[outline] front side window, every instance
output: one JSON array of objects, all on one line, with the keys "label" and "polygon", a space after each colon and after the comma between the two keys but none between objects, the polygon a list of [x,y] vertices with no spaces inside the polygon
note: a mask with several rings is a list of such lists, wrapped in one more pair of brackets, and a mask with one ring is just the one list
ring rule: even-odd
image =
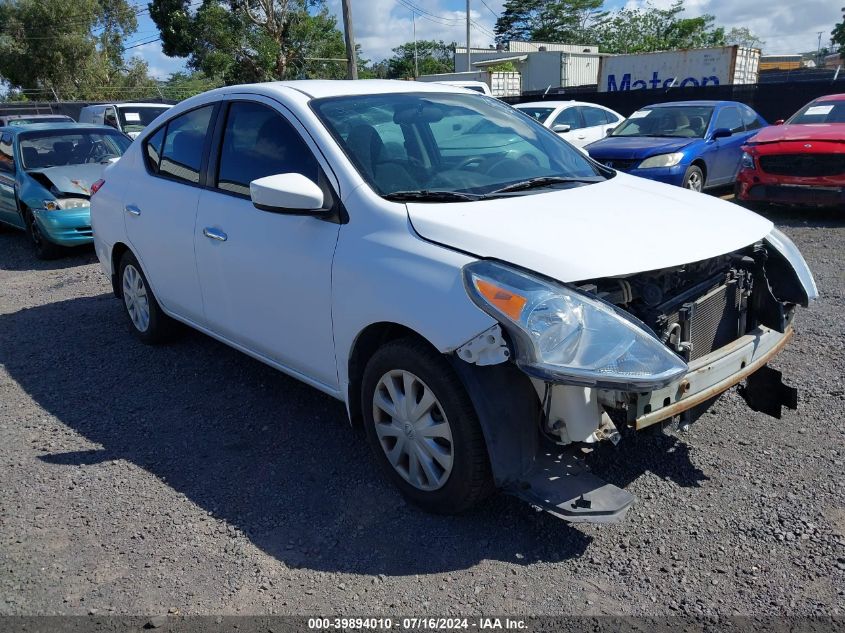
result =
[{"label": "front side window", "polygon": [[235,102],[230,105],[223,137],[216,186],[221,189],[249,197],[249,185],[251,181],[267,176],[286,173],[300,173],[313,181],[318,182],[318,164],[311,151],[291,124],[277,112],[268,107],[253,102]]},{"label": "front side window", "polygon": [[718,115],[715,124],[714,129],[718,129],[725,128],[731,130],[732,133],[738,133],[743,131],[744,127],[738,108],[731,106],[722,109]]},{"label": "front side window", "polygon": [[9,172],[15,172],[12,140],[12,136],[9,134],[3,134],[0,138],[0,171]]},{"label": "front side window", "polygon": [[808,124],[831,123],[845,123],[845,101],[816,101],[809,104],[800,110],[791,118],[787,122],[791,124]]},{"label": "front side window", "polygon": [[606,178],[605,172],[545,127],[491,98],[452,93],[400,93],[319,99],[312,102],[312,107],[366,181],[382,196],[397,194],[435,195],[456,194],[472,197],[498,193],[499,189],[535,178],[552,178],[582,184]]},{"label": "front side window", "polygon": [[551,126],[562,124],[565,125],[569,125],[571,130],[581,129],[583,126],[581,115],[578,109],[574,107],[568,107],[558,114],[552,122]]},{"label": "front side window", "polygon": [[517,109],[541,123],[544,123],[554,110],[552,107],[518,107]]},{"label": "front side window", "polygon": [[214,106],[208,105],[188,112],[172,119],[167,124],[164,142],[162,147],[158,173],[180,180],[191,183],[198,183],[202,161],[204,144],[211,123]]},{"label": "front side window", "polygon": [[669,106],[645,108],[635,112],[619,126],[615,128],[611,136],[656,137],[703,138],[705,134],[713,113],[713,108],[708,106]]},{"label": "front side window", "polygon": [[51,130],[49,131],[28,132],[21,134],[19,145],[24,169],[42,169],[72,165],[107,163],[122,156],[132,141],[121,133],[114,131],[88,130]]}]

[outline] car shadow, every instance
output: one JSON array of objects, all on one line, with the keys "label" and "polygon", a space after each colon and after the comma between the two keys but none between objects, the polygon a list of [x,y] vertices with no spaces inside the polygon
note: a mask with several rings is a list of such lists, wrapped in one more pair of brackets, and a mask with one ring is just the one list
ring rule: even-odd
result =
[{"label": "car shadow", "polygon": [[[406,504],[381,474],[362,435],[350,429],[343,404],[197,332],[187,331],[178,342],[158,347],[144,346],[130,334],[119,303],[110,293],[52,303],[0,316],[0,363],[33,400],[63,423],[102,449],[46,454],[39,459],[56,468],[76,468],[122,458],[146,470],[203,509],[242,531],[257,547],[291,567],[368,574],[404,575],[466,569],[487,558],[523,565],[539,561],[559,561],[583,555],[592,539],[579,529],[508,496],[498,495],[471,513],[457,517],[433,516]],[[73,324],[72,336],[65,335],[68,325]]]},{"label": "car shadow", "polygon": [[0,270],[13,271],[48,270],[56,270],[69,268],[96,262],[96,256],[92,245],[80,246],[63,249],[62,256],[53,260],[39,260],[34,253],[29,237],[22,231],[2,225],[0,232]]}]

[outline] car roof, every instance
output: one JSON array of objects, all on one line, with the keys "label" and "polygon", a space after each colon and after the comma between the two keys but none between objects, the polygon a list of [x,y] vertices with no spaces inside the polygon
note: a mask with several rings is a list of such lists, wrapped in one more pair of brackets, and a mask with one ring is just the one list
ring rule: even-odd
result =
[{"label": "car roof", "polygon": [[313,99],[328,97],[428,92],[478,94],[460,87],[436,82],[420,82],[397,80],[365,79],[367,80],[296,80],[237,85],[217,89],[203,94],[217,94],[224,95],[245,92],[263,94],[282,94],[291,89]]},{"label": "car roof", "polygon": [[132,107],[171,107],[174,105],[167,103],[133,102],[115,102],[113,103],[107,103],[91,104],[83,107],[83,109],[105,108],[106,107],[116,106],[125,107],[125,106]]},{"label": "car roof", "polygon": [[600,104],[570,100],[545,100],[547,101],[528,102],[516,104],[513,107],[545,107],[556,108],[566,106],[589,106],[607,109],[607,107]]},{"label": "car roof", "polygon": [[690,100],[688,101],[679,101],[658,103],[642,107],[641,109],[648,108],[653,108],[675,106],[706,106],[713,107],[731,105],[741,105],[740,102],[733,101],[713,100]]},{"label": "car roof", "polygon": [[817,98],[814,102],[827,101],[845,101],[845,93],[841,93],[839,94],[835,94],[827,95]]},{"label": "car roof", "polygon": [[42,114],[8,114],[6,115],[0,114],[0,117],[8,120],[27,119],[37,119],[61,117],[70,121],[74,120],[67,115],[58,113],[52,114]]},{"label": "car roof", "polygon": [[21,132],[42,131],[73,131],[82,129],[101,130],[107,130],[120,133],[110,126],[81,123],[68,121],[66,122],[36,123],[24,125],[8,126],[0,128],[5,131]]}]

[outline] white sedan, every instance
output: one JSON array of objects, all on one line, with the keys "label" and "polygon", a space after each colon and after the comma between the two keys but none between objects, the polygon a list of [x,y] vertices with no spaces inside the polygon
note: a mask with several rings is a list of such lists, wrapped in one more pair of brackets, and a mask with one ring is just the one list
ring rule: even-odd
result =
[{"label": "white sedan", "polygon": [[514,106],[552,130],[563,138],[577,147],[582,148],[591,143],[602,139],[620,123],[626,118],[609,108],[595,104],[573,101],[541,101],[539,102],[521,103]]},{"label": "white sedan", "polygon": [[[462,512],[499,487],[572,522],[621,519],[634,497],[583,469],[580,446],[619,438],[617,424],[639,429],[680,414],[695,417],[717,395],[743,379],[750,406],[780,416],[781,406],[795,407],[795,395],[765,363],[790,340],[795,305],[808,305],[817,295],[812,276],[796,247],[765,218],[721,200],[622,174],[596,164],[546,128],[494,99],[440,84],[376,81],[294,81],[222,88],[185,100],[154,120],[93,189],[92,218],[97,256],[123,305],[130,330],[145,343],[157,343],[171,337],[175,320],[189,325],[344,402],[353,424],[363,426],[377,461],[406,498],[433,512]],[[325,455],[327,464],[349,456]],[[284,394],[279,395],[280,418],[284,418]]]}]

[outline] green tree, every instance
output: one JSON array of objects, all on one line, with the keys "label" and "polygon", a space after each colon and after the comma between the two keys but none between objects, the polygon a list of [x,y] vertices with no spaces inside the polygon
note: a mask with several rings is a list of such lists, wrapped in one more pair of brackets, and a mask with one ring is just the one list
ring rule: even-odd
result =
[{"label": "green tree", "polygon": [[[425,40],[417,40],[416,45],[416,57],[420,75],[429,74],[447,73],[454,72],[454,63],[453,58],[454,44],[447,44],[443,41]],[[415,42],[407,42],[393,49],[393,55],[386,62],[386,77],[401,79],[415,77]]]},{"label": "green tree", "polygon": [[837,51],[840,55],[845,56],[845,16],[843,16],[843,21],[835,25],[835,26],[831,33],[831,40],[832,48]]},{"label": "green tree", "polygon": [[107,93],[116,93],[118,89],[142,85],[147,82],[146,67],[133,63],[124,67],[123,58],[125,38],[137,29],[136,13],[127,0],[2,0],[0,4],[0,73],[12,88],[36,98],[92,99]]},{"label": "green tree", "polygon": [[190,10],[195,0],[151,0],[150,14],[160,31],[165,55],[188,57],[188,67],[208,77],[217,78],[228,84],[308,77],[340,78],[345,76],[346,68],[342,60],[346,58],[345,44],[335,18],[329,13],[324,0],[204,0],[195,13]]},{"label": "green tree", "polygon": [[734,27],[725,35],[725,42],[730,45],[738,45],[744,47],[762,49],[766,42],[753,33],[746,27]]},{"label": "green tree", "polygon": [[603,0],[506,0],[502,13],[495,25],[496,38],[500,43],[512,40],[530,40],[584,44],[593,41],[592,27],[601,22],[608,14],[603,9]]},{"label": "green tree", "polygon": [[679,15],[684,11],[683,0],[676,0],[668,9],[659,9],[648,3],[645,7],[634,9],[622,9],[611,14],[594,29],[596,40],[602,52],[615,53],[631,53],[678,49],[699,48],[725,45],[725,29],[715,26],[715,16],[705,14],[692,18],[683,18]]}]

